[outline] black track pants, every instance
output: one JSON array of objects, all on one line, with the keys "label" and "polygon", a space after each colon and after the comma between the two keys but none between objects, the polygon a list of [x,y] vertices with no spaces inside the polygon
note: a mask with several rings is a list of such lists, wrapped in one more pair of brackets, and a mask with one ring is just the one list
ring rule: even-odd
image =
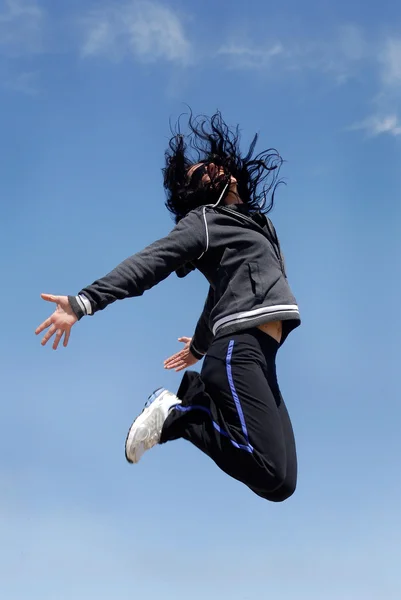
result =
[{"label": "black track pants", "polygon": [[268,335],[255,328],[215,339],[207,354],[200,374],[189,370],[185,373],[177,395],[183,403],[170,412],[163,429],[161,443],[180,438],[188,440],[206,454],[226,473],[245,484],[258,495],[270,501],[280,502],[290,497],[295,491],[297,475],[297,462],[294,436],[289,416],[277,382],[275,359],[279,344]]}]

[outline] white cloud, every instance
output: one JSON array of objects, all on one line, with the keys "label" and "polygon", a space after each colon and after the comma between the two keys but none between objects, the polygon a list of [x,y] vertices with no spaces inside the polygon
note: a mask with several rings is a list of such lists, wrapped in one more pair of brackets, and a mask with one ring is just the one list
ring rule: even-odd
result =
[{"label": "white cloud", "polygon": [[350,127],[351,130],[361,130],[366,132],[368,136],[374,137],[386,133],[396,136],[401,135],[401,122],[395,113],[390,115],[382,116],[374,115],[366,119],[365,120]]},{"label": "white cloud", "polygon": [[269,47],[264,48],[250,47],[242,44],[236,44],[234,42],[223,46],[218,50],[218,54],[226,57],[230,59],[231,66],[239,68],[245,68],[255,69],[266,68],[271,63],[273,59],[284,53],[284,49],[281,43],[277,43]]},{"label": "white cloud", "polygon": [[358,27],[350,23],[339,28],[338,32],[334,39],[318,45],[317,52],[321,54],[321,63],[323,72],[334,75],[335,81],[339,84],[344,84],[353,79],[358,78],[365,68],[368,67],[371,55],[371,49],[365,38],[363,31]]},{"label": "white cloud", "polygon": [[266,71],[278,73],[280,77],[291,72],[317,75],[324,80],[343,86],[351,80],[372,86],[374,98],[369,100],[375,107],[372,115],[359,121],[347,129],[357,131],[363,131],[370,137],[384,135],[401,136],[401,122],[398,116],[401,111],[401,38],[391,37],[384,39],[367,39],[363,29],[352,24],[346,24],[338,29],[331,39],[316,38],[300,39],[283,39],[282,43],[270,44],[244,43],[238,44],[234,42],[224,45],[217,51],[229,68]]},{"label": "white cloud", "polygon": [[30,96],[34,96],[39,93],[38,78],[38,72],[22,72],[16,75],[15,75],[7,80],[4,85],[7,89],[24,94]]},{"label": "white cloud", "polygon": [[8,57],[17,57],[40,52],[43,50],[43,31],[45,15],[43,9],[39,6],[35,0],[0,0],[0,53]]},{"label": "white cloud", "polygon": [[369,45],[365,39],[363,32],[359,27],[348,23],[340,28],[338,38],[338,47],[343,58],[349,61],[359,61],[365,59],[370,53]]},{"label": "white cloud", "polygon": [[320,72],[331,78],[337,83],[344,83],[352,77],[356,70],[369,55],[369,48],[361,29],[353,25],[342,26],[331,40],[318,39],[287,39],[281,42],[269,45],[252,43],[248,44],[238,44],[234,42],[224,45],[218,50],[218,54],[224,57],[229,68],[250,69],[265,69],[280,63],[280,72],[287,71],[299,71]]},{"label": "white cloud", "polygon": [[368,118],[350,128],[354,130],[362,130],[366,132],[369,137],[373,137],[385,134],[396,136],[401,136],[401,122],[398,116],[401,109],[401,38],[389,37],[375,44],[375,61],[372,66],[376,69],[375,77],[377,88],[377,93],[373,102],[376,107],[376,112]]},{"label": "white cloud", "polygon": [[401,86],[401,38],[388,38],[385,42],[379,59],[382,67],[382,79],[385,86]]},{"label": "white cloud", "polygon": [[119,60],[130,54],[143,61],[165,60],[185,64],[190,60],[190,44],[185,34],[182,22],[178,15],[169,8],[157,2],[131,0],[117,7],[113,5],[106,9],[94,11],[85,19],[85,39],[82,49],[82,55],[86,57],[101,56],[114,60]]}]

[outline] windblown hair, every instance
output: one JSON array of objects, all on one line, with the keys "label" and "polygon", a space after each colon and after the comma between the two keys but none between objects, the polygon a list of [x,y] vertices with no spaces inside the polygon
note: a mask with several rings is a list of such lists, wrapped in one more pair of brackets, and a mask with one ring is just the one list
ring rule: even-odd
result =
[{"label": "windblown hair", "polygon": [[[231,130],[223,120],[221,113],[217,111],[211,118],[202,115],[194,118],[191,112],[188,120],[189,134],[185,136],[181,133],[179,120],[169,143],[169,147],[165,154],[165,166],[163,170],[164,186],[167,194],[166,207],[174,215],[176,223],[193,209],[206,204],[215,204],[232,176],[237,180],[238,193],[242,201],[248,205],[250,212],[260,211],[268,213],[273,207],[277,185],[282,182],[277,178],[283,161],[276,149],[268,149],[253,157],[258,135],[254,136],[246,155],[242,156],[239,145],[240,139],[239,126]],[[212,163],[223,168],[225,177],[206,186],[201,184],[194,189],[187,175],[188,169],[196,163]]]}]

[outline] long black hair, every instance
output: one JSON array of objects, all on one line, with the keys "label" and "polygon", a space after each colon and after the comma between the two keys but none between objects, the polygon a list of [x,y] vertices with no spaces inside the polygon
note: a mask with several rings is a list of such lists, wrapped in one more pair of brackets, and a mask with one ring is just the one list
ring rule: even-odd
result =
[{"label": "long black hair", "polygon": [[[254,136],[246,155],[242,156],[239,146],[240,138],[239,126],[231,130],[223,120],[221,113],[217,111],[211,118],[202,115],[194,118],[191,112],[188,120],[189,134],[185,136],[180,132],[180,121],[178,121],[165,154],[165,166],[163,170],[164,186],[167,194],[166,207],[174,216],[176,222],[196,207],[217,202],[232,175],[236,180],[240,199],[247,204],[250,212],[260,211],[268,213],[273,207],[277,185],[282,182],[277,178],[283,161],[276,149],[270,148],[253,157],[258,135]],[[207,186],[199,185],[194,188],[187,174],[190,167],[197,163],[212,163],[223,168],[225,176]]]}]

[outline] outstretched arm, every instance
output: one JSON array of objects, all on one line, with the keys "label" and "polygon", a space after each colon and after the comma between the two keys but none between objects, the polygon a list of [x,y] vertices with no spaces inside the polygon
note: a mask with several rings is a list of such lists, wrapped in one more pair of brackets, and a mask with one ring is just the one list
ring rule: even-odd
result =
[{"label": "outstretched arm", "polygon": [[[206,232],[203,219],[199,211],[192,211],[178,223],[169,235],[155,242],[139,252],[123,261],[114,269],[110,273],[81,290],[78,297],[89,300],[92,315],[117,300],[139,296],[159,283],[188,262],[195,261],[202,255],[206,247]],[[86,314],[85,309],[82,314]]]},{"label": "outstretched arm", "polygon": [[37,334],[48,329],[42,342],[44,346],[54,334],[57,334],[52,348],[56,349],[64,334],[64,347],[68,344],[71,327],[78,320],[88,314],[93,314],[117,300],[141,295],[147,290],[153,287],[182,266],[189,262],[194,261],[202,255],[206,247],[206,233],[203,220],[199,212],[193,210],[175,226],[168,236],[155,242],[140,252],[125,260],[107,275],[85,288],[76,296],[54,296],[42,293],[42,299],[57,303],[57,310],[35,330]]}]

